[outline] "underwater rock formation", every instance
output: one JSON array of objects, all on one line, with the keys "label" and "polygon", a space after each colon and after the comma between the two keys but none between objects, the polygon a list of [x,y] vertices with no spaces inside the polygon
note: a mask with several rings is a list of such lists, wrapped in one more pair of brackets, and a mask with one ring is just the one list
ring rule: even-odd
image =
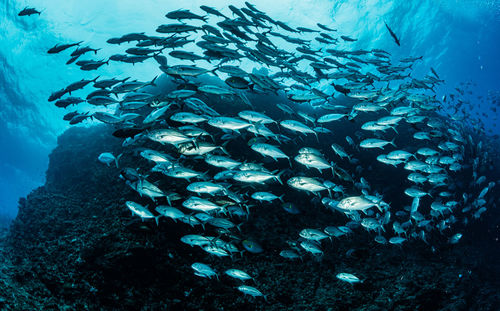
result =
[{"label": "underwater rock formation", "polygon": [[[493,242],[485,242],[487,226],[478,225],[458,244],[445,246],[434,251],[426,244],[417,240],[401,247],[377,245],[369,235],[357,235],[324,243],[326,256],[319,261],[308,257],[303,260],[287,261],[278,255],[283,243],[278,237],[284,234],[291,235],[313,219],[321,226],[327,225],[323,210],[313,209],[299,215],[286,214],[279,208],[265,206],[251,214],[249,221],[242,227],[242,231],[252,232],[254,240],[265,241],[265,252],[234,257],[232,266],[241,268],[256,277],[259,287],[267,296],[267,301],[244,296],[237,292],[238,283],[220,274],[220,281],[200,278],[193,274],[190,265],[201,258],[217,270],[224,271],[221,262],[204,254],[203,250],[178,243],[190,226],[161,218],[157,227],[153,221],[143,222],[129,213],[123,206],[133,192],[123,183],[117,183],[118,168],[104,166],[96,160],[104,145],[111,152],[120,147],[119,140],[111,137],[112,128],[97,126],[89,128],[71,128],[59,138],[58,146],[51,155],[46,184],[19,201],[19,213],[11,227],[0,254],[3,264],[0,270],[0,307],[7,310],[295,310],[498,310],[500,301],[498,252]],[[339,281],[335,276],[340,270],[355,273],[364,282],[352,285]]]}]

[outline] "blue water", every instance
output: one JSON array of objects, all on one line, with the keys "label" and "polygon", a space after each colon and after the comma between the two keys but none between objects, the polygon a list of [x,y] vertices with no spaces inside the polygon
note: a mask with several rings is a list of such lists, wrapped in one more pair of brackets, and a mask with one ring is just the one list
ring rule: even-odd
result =
[{"label": "blue water", "polygon": [[[35,187],[43,184],[50,151],[56,146],[57,138],[68,126],[61,118],[67,112],[46,101],[50,93],[82,78],[94,78],[97,73],[80,71],[78,67],[65,65],[68,52],[50,56],[45,52],[56,43],[68,43],[82,40],[93,48],[105,47],[95,58],[102,59],[117,52],[122,48],[105,44],[106,39],[126,33],[143,31],[152,35],[156,26],[166,22],[164,13],[180,8],[175,1],[145,1],[115,0],[101,1],[33,0],[31,1],[3,1],[0,7],[0,112],[0,213],[12,217],[16,215],[18,198],[26,195]],[[339,29],[339,33],[360,39],[348,46],[353,49],[381,48],[391,52],[394,57],[423,56],[423,61],[416,64],[413,69],[416,75],[424,76],[432,66],[446,83],[437,90],[438,96],[454,92],[461,82],[471,82],[469,97],[478,113],[487,113],[482,117],[486,128],[492,135],[499,132],[489,105],[488,94],[500,94],[500,1],[466,0],[351,1],[297,0],[258,1],[252,3],[275,18],[295,26],[314,27],[317,22]],[[131,76],[140,80],[150,79],[152,72],[160,73],[155,61],[133,66],[115,63],[100,68],[99,75],[123,77]],[[42,14],[21,18],[16,14],[27,5],[43,10]],[[244,6],[244,1],[210,1],[211,6],[221,8],[231,4],[239,7]],[[384,26],[385,20],[400,38],[401,48],[396,45]],[[190,5],[182,7],[195,11],[208,1],[184,1]],[[478,97],[483,96],[483,104]]]}]

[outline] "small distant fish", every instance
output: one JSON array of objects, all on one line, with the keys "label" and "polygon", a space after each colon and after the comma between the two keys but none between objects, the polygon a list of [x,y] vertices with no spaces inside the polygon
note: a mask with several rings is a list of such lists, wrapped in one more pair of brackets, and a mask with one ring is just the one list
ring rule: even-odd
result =
[{"label": "small distant fish", "polygon": [[287,212],[295,215],[300,214],[300,211],[298,207],[294,204],[289,202],[286,202],[282,204],[282,208]]},{"label": "small distant fish", "polygon": [[195,275],[206,278],[211,278],[216,277],[218,280],[218,276],[214,269],[207,265],[202,263],[193,263],[191,266],[194,271],[195,271]]},{"label": "small distant fish", "polygon": [[361,282],[361,280],[356,276],[352,274],[348,273],[338,273],[336,276],[338,279],[348,283],[353,284]]},{"label": "small distant fish", "polygon": [[132,211],[132,213],[140,217],[142,218],[140,219],[154,218],[154,216],[149,210],[147,207],[135,202],[131,201],[126,201],[125,205]]},{"label": "small distant fish", "polygon": [[237,287],[237,289],[246,295],[249,295],[255,297],[263,297],[266,301],[267,299],[265,295],[264,297],[264,294],[254,287],[246,285],[241,285]]},{"label": "small distant fish", "polygon": [[99,49],[94,49],[88,46],[84,46],[86,47],[79,47],[74,50],[71,54],[71,56],[76,57],[80,56],[88,52],[89,52],[93,51],[96,55],[97,53],[97,51],[101,49],[97,48]]},{"label": "small distant fish", "polygon": [[200,8],[209,14],[210,14],[221,17],[226,18],[227,18],[226,16],[217,10],[211,7],[204,5],[200,6]]},{"label": "small distant fish", "polygon": [[357,41],[357,39],[351,38],[352,37],[341,35],[343,36],[340,36],[344,41],[351,42]]},{"label": "small distant fish", "polygon": [[34,14],[36,14],[40,15],[41,13],[41,11],[38,11],[34,8],[26,7],[18,13],[18,16],[30,16]]},{"label": "small distant fish", "polygon": [[402,237],[393,237],[389,239],[389,243],[396,245],[401,245],[404,241],[405,243],[406,239]]},{"label": "small distant fish", "polygon": [[322,29],[328,31],[337,31],[334,29],[332,29],[328,27],[325,25],[318,23],[317,22],[317,26]]},{"label": "small distant fish", "polygon": [[301,242],[300,245],[302,248],[313,255],[318,256],[322,256],[323,254],[323,252],[320,247],[320,244],[314,241],[310,241],[306,240]]},{"label": "small distant fish", "polygon": [[359,196],[354,196],[352,197],[348,197],[343,199],[338,203],[337,207],[344,210],[365,210],[372,207],[378,205],[371,201],[370,201],[363,197]]},{"label": "small distant fish", "polygon": [[300,256],[296,251],[292,250],[284,250],[280,252],[280,256],[284,258],[289,259],[291,260],[300,258]]},{"label": "small distant fish", "polygon": [[387,29],[397,45],[400,46],[400,42],[396,35],[387,24],[384,20],[384,23]]},{"label": "small distant fish", "polygon": [[49,54],[55,54],[67,49],[74,46],[79,46],[84,41],[79,41],[79,42],[67,44],[60,44],[62,45],[57,44],[51,48],[46,52]]},{"label": "small distant fish", "polygon": [[463,235],[461,233],[457,233],[455,234],[449,239],[449,243],[452,244],[457,244],[462,237]]},{"label": "small distant fish", "polygon": [[107,153],[102,153],[98,156],[98,160],[108,166],[110,166],[111,163],[115,162],[117,167],[118,167],[118,159],[111,153],[109,153],[105,152]]},{"label": "small distant fish", "polygon": [[248,240],[243,240],[242,243],[243,247],[248,251],[252,253],[261,253],[263,252],[263,248],[256,242],[252,240],[250,240],[246,239]]},{"label": "small distant fish", "polygon": [[390,141],[387,141],[375,138],[370,138],[372,139],[366,139],[360,142],[360,147],[365,148],[378,148],[383,149],[384,146],[388,144],[390,144],[396,147],[395,143],[394,145],[394,140]]},{"label": "small distant fish", "polygon": [[182,33],[195,32],[201,29],[200,27],[184,24],[165,24],[157,27],[156,32],[163,33]]},{"label": "small distant fish", "polygon": [[165,17],[169,18],[170,19],[180,20],[187,19],[196,19],[204,21],[208,20],[206,16],[200,16],[189,11],[189,10],[180,9],[178,10],[167,13]]},{"label": "small distant fish", "polygon": [[225,271],[225,275],[226,274],[231,277],[239,280],[244,281],[248,280],[253,279],[249,274],[241,270],[237,269],[229,269]]}]

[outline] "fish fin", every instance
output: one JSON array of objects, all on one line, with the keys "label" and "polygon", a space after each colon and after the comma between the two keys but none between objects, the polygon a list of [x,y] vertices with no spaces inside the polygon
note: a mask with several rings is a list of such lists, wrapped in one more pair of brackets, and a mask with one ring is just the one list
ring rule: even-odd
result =
[{"label": "fish fin", "polygon": [[156,76],[146,85],[157,86],[155,83],[155,82],[158,77],[158,75]]}]

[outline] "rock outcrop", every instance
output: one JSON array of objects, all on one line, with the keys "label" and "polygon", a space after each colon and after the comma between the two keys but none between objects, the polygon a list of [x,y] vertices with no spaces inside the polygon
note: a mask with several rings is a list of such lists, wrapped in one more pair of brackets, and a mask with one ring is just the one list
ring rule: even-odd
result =
[{"label": "rock outcrop", "polygon": [[[471,232],[457,245],[434,248],[421,242],[410,243],[400,247],[377,245],[367,233],[326,242],[325,255],[319,260],[309,257],[294,261],[287,261],[278,255],[284,244],[282,236],[290,236],[314,220],[321,228],[329,224],[322,211],[311,210],[299,215],[286,214],[279,206],[266,206],[255,211],[241,230],[264,245],[264,253],[219,259],[210,257],[198,248],[192,248],[179,242],[180,237],[195,231],[190,226],[161,218],[158,227],[153,220],[144,221],[132,216],[123,203],[136,195],[118,178],[119,169],[99,163],[96,157],[103,151],[120,151],[120,141],[110,135],[112,129],[102,126],[89,128],[71,128],[59,138],[59,146],[51,153],[46,184],[19,201],[19,213],[3,243],[0,274],[0,308],[10,310],[278,310],[498,310],[500,306],[500,270],[497,250],[486,253],[485,249],[496,245],[479,245]],[[267,301],[245,297],[234,288],[239,284],[221,273],[229,266],[243,269],[256,277],[257,287],[267,295]],[[220,280],[203,279],[194,275],[189,265],[198,261],[210,264],[220,272]],[[341,282],[334,277],[340,272],[353,272],[365,281],[354,286]]]}]

